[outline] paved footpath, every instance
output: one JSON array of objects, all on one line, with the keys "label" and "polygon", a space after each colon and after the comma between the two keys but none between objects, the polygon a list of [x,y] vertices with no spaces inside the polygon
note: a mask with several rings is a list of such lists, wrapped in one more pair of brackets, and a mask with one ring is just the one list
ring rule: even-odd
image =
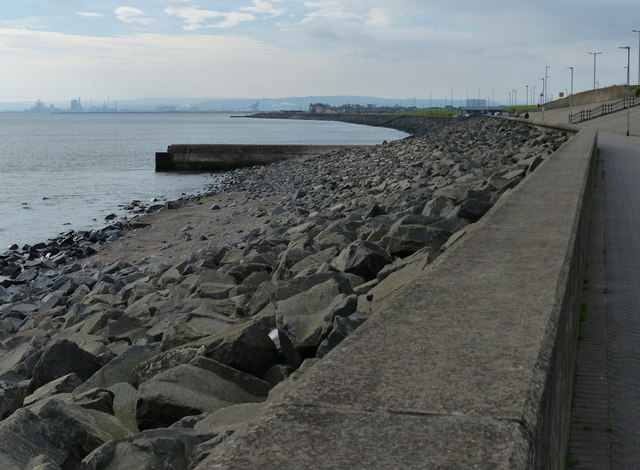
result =
[{"label": "paved footpath", "polygon": [[581,331],[578,352],[571,435],[567,468],[604,470],[611,469],[640,469],[640,137],[620,135],[601,131],[599,135],[599,159],[596,178],[582,309]]}]

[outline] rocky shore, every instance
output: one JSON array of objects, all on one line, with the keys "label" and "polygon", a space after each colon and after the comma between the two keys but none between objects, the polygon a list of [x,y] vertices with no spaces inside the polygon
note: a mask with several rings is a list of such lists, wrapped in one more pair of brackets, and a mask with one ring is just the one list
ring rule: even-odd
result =
[{"label": "rocky shore", "polygon": [[[543,132],[519,122],[482,118],[421,123],[421,135],[360,150],[340,150],[315,158],[237,170],[229,173],[224,192],[139,209],[139,213],[156,212],[94,232],[71,232],[48,243],[11,250],[0,257],[0,454],[0,469],[195,469],[213,448],[284,393],[303,373],[366,320],[404,282],[422,270],[453,243],[496,202],[569,138],[559,131]],[[162,232],[163,218],[192,208],[192,224]],[[135,247],[123,256],[117,247]],[[222,235],[223,224],[235,230]]]}]

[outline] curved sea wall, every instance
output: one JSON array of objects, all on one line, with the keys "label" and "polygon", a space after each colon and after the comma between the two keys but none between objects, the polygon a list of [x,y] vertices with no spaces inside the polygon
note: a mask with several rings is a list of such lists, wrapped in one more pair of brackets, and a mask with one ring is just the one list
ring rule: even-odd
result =
[{"label": "curved sea wall", "polygon": [[[395,288],[387,288],[371,319],[301,377],[291,392],[273,402],[266,413],[217,447],[197,469],[283,468],[362,469],[413,468],[564,469],[568,433],[579,317],[579,305],[590,212],[590,195],[595,164],[597,131],[583,130],[505,197],[436,262],[397,281]],[[375,288],[369,294],[376,300]]]},{"label": "curved sea wall", "polygon": [[[507,468],[554,468],[562,459],[577,336],[577,310],[594,134],[581,133],[567,142],[567,133],[510,120],[463,118],[432,133],[429,139],[411,138],[363,149],[343,149],[316,157],[230,172],[226,190],[243,195],[246,202],[228,209],[255,219],[255,228],[229,246],[202,241],[189,257],[174,264],[146,259],[136,263],[52,263],[45,253],[2,282],[0,294],[0,442],[22,442],[21,446],[0,445],[0,468],[12,469],[48,464],[51,468],[138,468],[141,462],[161,468],[425,468],[452,467]],[[222,196],[206,213],[215,214],[227,200]]]}]

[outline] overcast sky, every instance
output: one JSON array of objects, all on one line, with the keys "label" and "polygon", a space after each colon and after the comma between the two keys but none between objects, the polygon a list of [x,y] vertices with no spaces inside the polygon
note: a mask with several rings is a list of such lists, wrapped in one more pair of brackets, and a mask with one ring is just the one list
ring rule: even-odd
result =
[{"label": "overcast sky", "polygon": [[574,92],[593,88],[593,52],[597,52],[597,77],[600,87],[626,82],[627,53],[618,47],[631,45],[631,82],[638,82],[638,34],[631,31],[640,28],[637,0],[178,0],[0,0],[0,38],[2,67],[0,101],[65,100],[75,97],[98,100],[155,97],[274,97],[321,95],[368,95],[392,98],[450,98],[493,98],[506,104],[509,90],[517,89],[518,102],[525,103],[527,85],[539,95],[547,63],[549,95],[570,89],[570,66],[574,66]]}]

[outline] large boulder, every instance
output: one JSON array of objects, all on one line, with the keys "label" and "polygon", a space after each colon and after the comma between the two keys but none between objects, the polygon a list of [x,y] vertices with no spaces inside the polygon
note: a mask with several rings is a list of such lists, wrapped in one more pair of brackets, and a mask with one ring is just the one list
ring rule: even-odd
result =
[{"label": "large boulder", "polygon": [[355,311],[357,304],[357,297],[353,295],[348,295],[340,293],[340,286],[335,280],[331,279],[323,283],[315,286],[308,291],[279,302],[276,317],[278,328],[284,332],[291,340],[294,347],[304,355],[311,353],[315,354],[315,350],[330,330],[335,315],[347,316]]},{"label": "large boulder", "polygon": [[82,470],[188,470],[198,458],[199,451],[198,447],[210,441],[215,441],[211,445],[215,445],[216,434],[207,431],[179,428],[149,430],[121,439],[106,443],[89,454],[82,462]]},{"label": "large boulder", "polygon": [[316,357],[321,358],[325,356],[329,352],[356,329],[367,320],[368,316],[364,314],[360,314],[357,312],[347,317],[341,316],[335,316],[333,320],[333,324],[329,333],[325,339],[319,345]]},{"label": "large boulder", "polygon": [[358,275],[368,280],[375,278],[376,274],[387,264],[394,260],[385,249],[371,242],[361,240],[357,240],[343,249],[337,257],[332,260],[331,265],[341,271]]},{"label": "large boulder", "polygon": [[8,416],[23,405],[23,402],[27,392],[26,386],[18,383],[4,381],[0,381],[0,420]]},{"label": "large boulder", "polygon": [[423,248],[428,248],[435,252],[439,251],[441,246],[447,241],[448,237],[445,232],[426,224],[431,221],[423,216],[407,216],[397,221],[390,229],[386,236],[382,238],[381,245],[386,248],[388,252],[395,256],[404,257],[410,255]]},{"label": "large boulder", "polygon": [[0,344],[0,378],[6,377],[10,381],[30,378],[33,374],[33,370],[44,351],[37,341],[30,341],[25,337],[15,337]]},{"label": "large boulder", "polygon": [[135,345],[128,348],[124,353],[117,357],[97,371],[75,391],[79,393],[98,387],[103,388],[107,388],[115,384],[126,382],[132,384],[136,383],[136,377],[133,373],[133,369],[139,364],[160,353],[160,347],[155,343],[150,345]]},{"label": "large boulder", "polygon": [[491,204],[485,201],[482,201],[477,199],[471,198],[463,202],[460,207],[458,213],[458,218],[465,219],[472,223],[476,222],[491,208]]},{"label": "large boulder", "polygon": [[29,406],[41,400],[60,394],[72,392],[83,383],[81,378],[74,373],[71,373],[49,382],[35,390],[32,394],[26,397],[24,401],[24,406]]},{"label": "large boulder", "polygon": [[75,405],[66,404],[57,400],[51,400],[32,411],[22,407],[8,418],[0,423],[0,467],[4,470],[21,470],[27,467],[33,457],[44,455],[63,468],[79,468],[82,458],[104,443],[127,436],[129,432],[113,416],[93,410],[87,410]]},{"label": "large boulder", "polygon": [[101,365],[97,358],[80,347],[75,342],[64,339],[56,341],[46,349],[35,366],[33,373],[32,387],[35,389],[51,381],[70,373],[75,373],[83,380],[89,379],[95,372],[101,368]]},{"label": "large boulder", "polygon": [[252,394],[237,384],[216,373],[193,365],[183,364],[160,373],[140,385],[138,393],[138,399],[136,416],[140,430],[169,426],[184,417],[213,411],[236,403],[255,402],[263,401],[264,398]]}]

